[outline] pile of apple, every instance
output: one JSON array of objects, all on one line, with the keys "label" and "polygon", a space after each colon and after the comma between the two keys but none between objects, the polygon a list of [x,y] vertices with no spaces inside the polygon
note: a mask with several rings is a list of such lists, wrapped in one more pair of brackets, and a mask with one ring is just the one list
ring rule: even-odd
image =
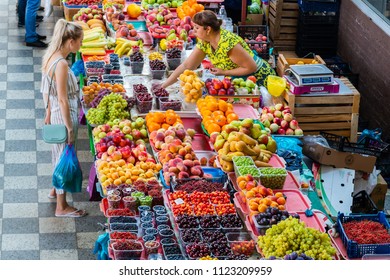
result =
[{"label": "pile of apple", "polygon": [[165,182],[169,185],[171,177],[174,177],[178,179],[188,179],[186,178],[198,179],[204,177],[204,172],[200,164],[199,160],[193,160],[177,158],[173,158],[163,165],[163,174]]},{"label": "pile of apple", "polygon": [[115,34],[116,38],[122,38],[133,41],[137,41],[142,40],[138,34],[138,33],[132,24],[125,24],[127,23],[120,25],[119,24],[118,29],[117,28]]},{"label": "pile of apple", "polygon": [[256,77],[252,76],[250,76],[245,80],[242,78],[236,78],[232,80],[233,85],[236,92],[240,95],[244,95],[253,94],[256,87],[256,83],[257,81]]},{"label": "pile of apple", "polygon": [[113,121],[106,124],[96,126],[92,132],[94,143],[98,143],[101,139],[111,134],[110,132],[116,133],[121,132],[124,136],[124,138],[133,141],[141,140],[148,141],[148,134],[146,129],[145,120],[140,117],[133,121],[127,119],[123,120],[116,119]]},{"label": "pile of apple", "polygon": [[254,40],[253,39],[251,40],[246,38],[244,39],[247,44],[248,42],[248,44],[251,49],[256,51],[260,56],[265,55],[267,55],[268,47],[268,37],[262,34],[258,34]]},{"label": "pile of apple", "polygon": [[273,106],[267,107],[263,107],[261,115],[260,120],[265,127],[273,134],[284,135],[294,135],[299,136],[303,135],[303,131],[299,126],[298,121],[294,119],[289,107],[279,103]]},{"label": "pile of apple", "polygon": [[97,5],[92,5],[86,8],[82,8],[73,16],[73,20],[76,21],[81,21],[86,22],[91,19],[96,19],[103,20],[103,16],[104,12],[100,9],[99,9]]},{"label": "pile of apple", "polygon": [[147,10],[145,17],[147,27],[149,27],[156,24],[159,26],[171,25],[176,18],[177,18],[166,6],[162,5],[160,7]]},{"label": "pile of apple", "polygon": [[[188,135],[186,131],[182,125],[175,126],[171,126],[167,129],[161,128],[156,131],[152,131],[149,138],[152,146],[154,148],[157,150],[170,150],[172,149],[175,153],[177,149],[178,151],[177,147],[171,148],[169,147],[176,144],[179,146],[185,143],[191,143],[192,139],[190,135]],[[175,140],[181,140],[176,142]]]},{"label": "pile of apple", "polygon": [[141,6],[146,10],[152,7],[162,5],[166,6],[169,8],[176,8],[182,6],[183,2],[182,0],[142,0],[141,2]]},{"label": "pile of apple", "polygon": [[233,95],[235,94],[235,90],[230,78],[226,77],[222,80],[220,80],[216,78],[208,78],[205,82],[206,87],[209,94],[212,95]]},{"label": "pile of apple", "polygon": [[111,7],[110,7],[106,9],[106,17],[107,21],[111,23],[115,31],[118,30],[121,25],[125,25],[126,24],[125,17],[124,13],[120,11],[115,11],[115,9]]}]

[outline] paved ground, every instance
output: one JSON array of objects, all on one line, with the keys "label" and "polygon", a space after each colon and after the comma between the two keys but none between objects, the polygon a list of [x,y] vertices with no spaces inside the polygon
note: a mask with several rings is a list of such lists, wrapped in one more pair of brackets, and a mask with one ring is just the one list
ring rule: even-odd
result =
[{"label": "paved ground", "polygon": [[[54,217],[55,203],[47,198],[51,184],[51,178],[52,170],[50,145],[44,143],[41,139],[41,129],[43,122],[44,111],[42,97],[40,92],[41,72],[41,59],[43,51],[37,48],[25,47],[24,42],[24,28],[18,28],[15,7],[16,0],[3,0],[0,4],[0,183],[0,242],[1,246],[0,259],[96,259],[92,253],[92,249],[100,228],[98,224],[105,221],[97,202],[90,202],[85,188],[93,158],[89,150],[89,143],[86,127],[79,129],[78,156],[82,166],[84,177],[84,189],[82,193],[69,195],[69,199],[75,207],[87,209],[89,216],[79,219]],[[63,16],[61,10],[55,8],[55,14],[41,24],[37,30],[39,34],[48,36],[48,42],[52,33],[55,20]]]},{"label": "paved ground", "polygon": [[[100,232],[98,223],[103,223],[105,219],[99,209],[98,202],[89,202],[89,197],[85,191],[90,167],[93,161],[89,148],[89,144],[86,127],[82,127],[79,131],[78,154],[84,173],[84,189],[82,193],[68,196],[75,207],[85,209],[89,212],[88,216],[80,219],[64,218],[54,218],[55,204],[47,198],[51,184],[51,177],[52,171],[50,145],[45,144],[41,139],[41,129],[43,122],[44,111],[42,97],[40,91],[42,50],[24,46],[24,28],[17,28],[17,18],[15,14],[15,6],[16,0],[3,0],[0,4],[0,242],[1,246],[0,259],[6,260],[13,259],[95,259],[92,250],[95,241]],[[55,20],[62,17],[62,11],[56,8],[53,16],[39,26],[38,31],[41,35],[47,35],[49,41],[53,30]],[[388,196],[385,209],[390,209],[390,200]]]}]

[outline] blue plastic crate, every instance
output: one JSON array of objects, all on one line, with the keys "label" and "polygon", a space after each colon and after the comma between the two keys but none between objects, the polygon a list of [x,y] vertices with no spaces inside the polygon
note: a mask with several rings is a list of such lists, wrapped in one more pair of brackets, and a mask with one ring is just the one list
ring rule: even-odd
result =
[{"label": "blue plastic crate", "polygon": [[350,240],[347,236],[345,232],[342,224],[347,222],[354,221],[369,220],[378,222],[382,224],[389,230],[390,226],[383,211],[376,214],[356,215],[345,216],[343,213],[339,213],[337,220],[337,224],[340,236],[346,249],[347,249],[347,254],[349,258],[360,258],[364,255],[369,254],[390,254],[390,243],[386,244],[358,244],[357,242]]},{"label": "blue plastic crate", "polygon": [[299,8],[300,8],[302,12],[307,13],[312,12],[316,12],[323,13],[321,12],[332,13],[338,13],[340,8],[340,0],[298,0]]},{"label": "blue plastic crate", "polygon": [[[200,180],[204,179],[208,181],[220,183],[224,184],[227,180],[228,179],[226,173],[222,171],[222,170],[218,168],[206,167],[202,167],[204,173],[209,174],[213,177],[211,178],[191,179],[179,179],[181,180],[176,179],[176,181],[180,181],[180,182],[192,180]],[[171,188],[165,181],[162,170],[159,171],[161,182],[162,184],[165,189],[169,189]]]}]

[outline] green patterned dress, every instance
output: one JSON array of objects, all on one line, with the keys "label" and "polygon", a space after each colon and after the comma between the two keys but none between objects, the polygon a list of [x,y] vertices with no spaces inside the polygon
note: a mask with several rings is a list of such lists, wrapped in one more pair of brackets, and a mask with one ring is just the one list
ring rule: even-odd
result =
[{"label": "green patterned dress", "polygon": [[274,70],[271,67],[266,61],[259,57],[252,51],[244,40],[238,35],[221,28],[220,33],[220,38],[217,49],[214,51],[211,46],[210,43],[199,40],[196,45],[199,49],[203,51],[208,57],[213,65],[218,68],[225,70],[229,70],[233,69],[238,68],[238,65],[236,64],[229,58],[228,53],[235,45],[240,44],[254,59],[257,65],[257,70],[250,75],[254,75],[257,79],[257,84],[266,86],[265,82],[268,75],[276,75]]}]

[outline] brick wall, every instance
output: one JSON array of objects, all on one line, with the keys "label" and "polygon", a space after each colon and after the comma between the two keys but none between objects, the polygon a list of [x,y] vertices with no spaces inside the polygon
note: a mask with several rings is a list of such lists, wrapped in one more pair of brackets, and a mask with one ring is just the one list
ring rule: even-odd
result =
[{"label": "brick wall", "polygon": [[390,140],[390,41],[390,37],[378,27],[375,23],[350,1],[341,1],[339,32],[338,36],[339,38],[338,53],[343,59],[351,64],[353,73],[360,73],[358,89],[361,95],[360,108],[360,115],[363,119],[368,121],[369,128],[381,127],[384,132],[382,139]]}]

